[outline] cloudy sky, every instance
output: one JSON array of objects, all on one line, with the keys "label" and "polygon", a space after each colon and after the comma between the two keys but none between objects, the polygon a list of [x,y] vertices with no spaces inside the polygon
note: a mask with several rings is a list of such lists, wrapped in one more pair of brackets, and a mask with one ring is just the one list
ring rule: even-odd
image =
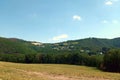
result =
[{"label": "cloudy sky", "polygon": [[118,0],[0,0],[0,36],[3,37],[13,37],[20,38],[25,40],[29,40],[43,42],[52,42],[52,43],[56,42],[79,39],[91,37],[104,38],[111,38],[120,37],[120,1]]}]

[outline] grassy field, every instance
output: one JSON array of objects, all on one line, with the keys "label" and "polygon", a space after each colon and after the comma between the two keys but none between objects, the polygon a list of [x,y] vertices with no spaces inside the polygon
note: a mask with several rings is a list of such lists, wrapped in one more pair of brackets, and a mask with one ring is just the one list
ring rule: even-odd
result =
[{"label": "grassy field", "polygon": [[74,65],[70,65],[54,64],[22,64],[14,63],[4,62],[0,62],[0,80],[120,80],[120,74],[118,73],[113,73],[103,72],[93,67],[79,66]]}]

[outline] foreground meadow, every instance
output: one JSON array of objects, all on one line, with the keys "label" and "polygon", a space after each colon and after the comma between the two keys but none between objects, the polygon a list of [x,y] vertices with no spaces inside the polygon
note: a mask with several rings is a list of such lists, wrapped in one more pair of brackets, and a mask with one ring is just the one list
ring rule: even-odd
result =
[{"label": "foreground meadow", "polygon": [[24,64],[14,63],[4,62],[0,62],[0,80],[120,80],[120,75],[119,73],[115,73],[103,72],[93,67],[80,66],[72,65],[55,64]]}]

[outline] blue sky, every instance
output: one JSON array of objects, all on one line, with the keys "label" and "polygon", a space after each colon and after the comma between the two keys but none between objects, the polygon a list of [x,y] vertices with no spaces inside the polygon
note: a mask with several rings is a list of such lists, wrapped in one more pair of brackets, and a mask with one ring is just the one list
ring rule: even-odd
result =
[{"label": "blue sky", "polygon": [[69,40],[73,40],[78,39],[91,37],[104,38],[111,38],[120,37],[120,0],[0,0],[0,36],[3,37],[13,38],[13,37],[22,39],[26,40],[44,42],[51,42],[51,43],[64,41]]}]

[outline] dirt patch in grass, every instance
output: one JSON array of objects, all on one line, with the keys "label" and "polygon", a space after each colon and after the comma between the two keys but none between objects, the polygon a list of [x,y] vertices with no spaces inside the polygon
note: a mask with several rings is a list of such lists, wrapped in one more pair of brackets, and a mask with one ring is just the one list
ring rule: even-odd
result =
[{"label": "dirt patch in grass", "polygon": [[45,77],[51,80],[111,80],[109,79],[100,78],[90,77],[83,77],[85,76],[81,77],[77,77],[73,76],[72,77],[61,75],[63,74],[52,74],[39,72],[28,71],[20,69],[16,69],[16,70],[24,73],[25,74],[36,77],[42,77],[40,76]]}]

